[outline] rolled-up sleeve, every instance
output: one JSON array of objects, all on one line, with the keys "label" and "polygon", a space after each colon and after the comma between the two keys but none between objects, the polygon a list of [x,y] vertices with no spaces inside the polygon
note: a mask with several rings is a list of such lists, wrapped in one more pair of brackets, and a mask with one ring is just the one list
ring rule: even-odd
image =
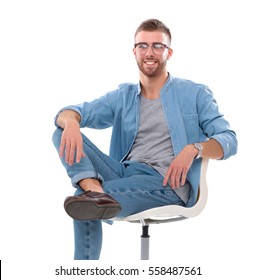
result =
[{"label": "rolled-up sleeve", "polygon": [[108,93],[101,97],[90,102],[84,102],[77,105],[73,105],[67,106],[63,108],[59,111],[55,117],[55,125],[58,126],[57,119],[60,113],[65,110],[72,110],[76,112],[80,115],[81,120],[80,121],[80,127],[86,127],[100,129],[106,128],[112,126],[114,117],[114,109],[118,92],[117,90]]}]

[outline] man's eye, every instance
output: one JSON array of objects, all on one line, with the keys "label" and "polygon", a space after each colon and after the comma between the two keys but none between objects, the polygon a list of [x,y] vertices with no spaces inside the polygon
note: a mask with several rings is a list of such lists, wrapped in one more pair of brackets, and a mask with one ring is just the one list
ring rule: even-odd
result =
[{"label": "man's eye", "polygon": [[141,49],[147,49],[148,45],[147,47],[147,44],[140,44],[139,47]]},{"label": "man's eye", "polygon": [[159,44],[155,44],[152,46],[156,49],[162,49],[163,47],[163,45],[158,43]]}]

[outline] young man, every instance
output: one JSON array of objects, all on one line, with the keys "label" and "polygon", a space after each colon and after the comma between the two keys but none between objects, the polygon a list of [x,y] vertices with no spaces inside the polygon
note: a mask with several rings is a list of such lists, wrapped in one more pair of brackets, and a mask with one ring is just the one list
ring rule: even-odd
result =
[{"label": "young man", "polygon": [[[166,25],[155,19],[143,21],[135,33],[135,42],[133,50],[139,69],[140,80],[138,84],[121,84],[119,88],[92,102],[63,108],[56,117],[56,123],[58,127],[53,136],[53,141],[76,191],[75,195],[67,198],[64,204],[66,212],[74,219],[75,253],[74,259],[99,259],[102,242],[102,221],[117,216],[125,216],[154,207],[172,204],[178,204],[187,207],[193,206],[197,198],[201,161],[202,157],[213,159],[226,159],[237,152],[237,139],[234,131],[230,129],[229,124],[219,112],[216,102],[210,90],[207,86],[174,77],[167,72],[167,61],[172,57],[171,40],[171,33]],[[112,127],[112,134],[109,157],[104,154],[79,131],[81,127],[105,128]]]}]

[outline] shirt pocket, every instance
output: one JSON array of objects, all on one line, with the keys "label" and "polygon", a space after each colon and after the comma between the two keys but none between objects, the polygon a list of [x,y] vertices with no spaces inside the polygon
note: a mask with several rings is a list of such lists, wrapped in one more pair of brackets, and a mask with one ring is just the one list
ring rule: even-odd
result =
[{"label": "shirt pocket", "polygon": [[188,115],[183,115],[183,117],[186,133],[188,143],[192,143],[199,142],[200,139],[199,134],[200,129],[199,125],[198,116],[197,114],[190,114]]}]

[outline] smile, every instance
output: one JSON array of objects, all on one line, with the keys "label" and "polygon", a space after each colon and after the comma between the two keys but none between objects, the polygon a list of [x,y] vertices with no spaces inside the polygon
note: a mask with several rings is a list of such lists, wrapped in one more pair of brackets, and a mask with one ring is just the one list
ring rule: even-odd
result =
[{"label": "smile", "polygon": [[157,63],[156,61],[144,61],[144,63],[149,65],[153,65]]}]

